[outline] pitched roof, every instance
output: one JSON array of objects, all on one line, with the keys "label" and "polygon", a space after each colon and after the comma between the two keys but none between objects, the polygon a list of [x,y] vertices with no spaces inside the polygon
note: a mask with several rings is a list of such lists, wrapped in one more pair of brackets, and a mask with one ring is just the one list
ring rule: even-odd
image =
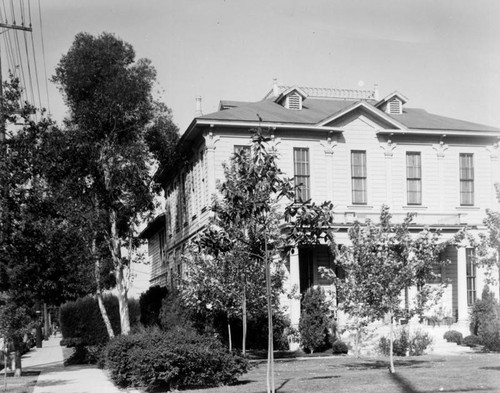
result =
[{"label": "pitched roof", "polygon": [[389,116],[404,126],[410,129],[454,130],[467,131],[500,132],[499,128],[441,116],[430,113],[423,109],[404,107],[402,115],[388,115],[375,107],[376,102],[371,100],[357,100],[322,98],[309,98],[303,100],[302,110],[290,110],[271,100],[267,99],[256,102],[220,101],[225,104],[223,110],[201,116],[197,119],[220,121],[246,121],[253,122],[258,121],[259,117],[265,122],[288,123],[295,124],[314,125],[347,109],[351,106],[355,108],[357,103],[361,101],[369,106],[373,106],[374,112],[379,111],[381,116]]},{"label": "pitched roof", "polygon": [[209,114],[203,115],[198,119],[245,121],[258,121],[260,117],[263,121],[270,122],[310,124],[315,124],[332,114],[337,112],[357,101],[340,100],[314,99],[307,99],[303,101],[302,111],[292,111],[270,100],[266,100],[255,102],[241,103],[237,106]]},{"label": "pitched roof", "polygon": [[411,129],[425,129],[444,130],[475,131],[483,131],[500,132],[499,128],[489,126],[466,121],[437,115],[430,113],[423,109],[413,108],[407,108],[405,107],[402,114],[396,115],[388,115],[390,116]]}]

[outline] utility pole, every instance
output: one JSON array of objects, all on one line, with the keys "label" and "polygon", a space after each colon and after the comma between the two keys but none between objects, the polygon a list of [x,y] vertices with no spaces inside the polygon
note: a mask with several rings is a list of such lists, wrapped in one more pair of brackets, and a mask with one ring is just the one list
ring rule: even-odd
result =
[{"label": "utility pole", "polygon": [[[5,140],[6,134],[4,118],[3,92],[3,77],[1,63],[1,49],[0,52],[0,144]],[[10,24],[4,23],[0,23],[0,28],[5,28],[0,34],[6,33],[5,32],[10,29],[15,30],[20,30],[25,31],[32,32],[31,23],[29,28],[22,25]]]}]

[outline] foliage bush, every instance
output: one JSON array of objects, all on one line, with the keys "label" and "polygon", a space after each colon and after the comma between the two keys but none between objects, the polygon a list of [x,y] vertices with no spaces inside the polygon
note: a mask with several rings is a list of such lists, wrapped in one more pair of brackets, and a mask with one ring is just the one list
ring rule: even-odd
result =
[{"label": "foliage bush", "polygon": [[340,340],[337,340],[333,342],[332,347],[332,353],[335,354],[347,354],[348,352],[348,347],[346,343]]},{"label": "foliage bush", "polygon": [[[204,315],[198,314],[189,310],[189,308],[183,306],[181,298],[175,293],[169,293],[163,300],[160,316],[161,327],[165,330],[169,330],[176,327],[183,326],[191,326],[200,333],[206,332],[208,326],[227,346],[229,340],[228,337],[227,317],[225,313],[220,312],[214,315],[211,321]],[[247,321],[247,349],[266,349],[268,344],[267,336],[268,332],[268,328],[267,313],[263,312],[255,315],[250,315]],[[280,310],[274,310],[273,315],[273,340],[275,350],[286,350],[289,348],[287,336],[287,332],[290,326],[290,319]],[[230,318],[233,348],[241,348],[242,340],[242,322],[241,318]]]},{"label": "foliage bush", "polygon": [[[247,349],[266,349],[268,345],[268,321],[267,314],[262,314],[253,317],[248,321],[247,340]],[[289,348],[287,333],[290,326],[290,319],[281,311],[273,311],[273,346],[275,350],[288,350]],[[239,339],[236,343],[237,348],[241,342],[242,334],[242,325],[241,320],[238,320],[237,326],[236,335]]]},{"label": "foliage bush", "polygon": [[[63,304],[60,308],[59,320],[63,337],[63,343],[74,346],[79,345],[101,345],[106,343],[109,339],[107,331],[98,306],[97,299],[88,295],[87,297]],[[104,303],[115,335],[120,334],[120,318],[118,304],[118,299],[112,295],[108,295],[103,298]],[[137,300],[133,299],[129,299],[129,309],[131,326],[137,326],[139,319],[139,308]]]},{"label": "foliage bush", "polygon": [[482,345],[481,339],[478,336],[474,335],[469,335],[464,338],[462,342],[462,345],[470,347],[474,347],[477,346]]},{"label": "foliage bush", "polygon": [[410,338],[410,343],[409,352],[410,356],[418,356],[423,355],[428,347],[433,343],[433,338],[426,332],[419,329],[413,331]]},{"label": "foliage bush", "polygon": [[463,340],[463,334],[455,330],[449,330],[444,333],[443,338],[448,342],[454,342],[459,345],[461,345]]},{"label": "foliage bush", "polygon": [[472,335],[477,335],[480,339],[485,349],[492,351],[500,351],[500,307],[493,293],[489,290],[488,286],[485,286],[482,293],[482,298],[476,301],[471,311],[470,318],[470,331]]},{"label": "foliage bush", "polygon": [[[419,329],[413,330],[411,336],[408,332],[408,329],[404,328],[395,332],[395,336],[393,344],[393,355],[398,356],[405,356],[408,354],[411,356],[419,356],[424,354],[426,349],[431,345],[433,341],[431,336],[426,332],[422,331]],[[378,349],[383,355],[387,356],[389,355],[390,343],[389,338],[385,337],[381,337],[379,342]]]},{"label": "foliage bush", "polygon": [[299,323],[299,329],[301,345],[307,352],[321,351],[328,347],[329,343],[329,336],[330,314],[324,291],[321,287],[311,287],[305,292],[302,303],[302,311]]},{"label": "foliage bush", "polygon": [[166,287],[152,286],[146,292],[142,293],[139,299],[140,313],[140,321],[145,327],[152,326],[160,326],[161,322],[160,318],[160,314],[162,306],[163,299],[168,295],[168,291]]},{"label": "foliage bush", "polygon": [[109,369],[114,382],[123,387],[137,387],[144,388],[148,391],[155,389],[163,389],[168,390],[172,388],[212,386],[236,382],[238,376],[248,371],[248,362],[238,355],[229,353],[218,340],[213,337],[198,334],[194,330],[177,326],[167,331],[151,329],[144,332],[115,338],[108,343],[106,350],[106,364]]}]

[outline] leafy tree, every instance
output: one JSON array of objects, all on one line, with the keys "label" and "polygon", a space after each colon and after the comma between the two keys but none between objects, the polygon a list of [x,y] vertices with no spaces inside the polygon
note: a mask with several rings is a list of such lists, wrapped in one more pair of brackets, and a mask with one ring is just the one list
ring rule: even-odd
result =
[{"label": "leafy tree", "polygon": [[500,351],[500,306],[496,298],[487,285],[483,289],[483,290],[481,299],[477,300],[470,312],[470,330],[471,334],[480,338],[481,342],[487,349],[495,351]]},{"label": "leafy tree", "polygon": [[[484,220],[487,230],[487,234],[480,234],[480,242],[474,244],[477,248],[477,264],[486,268],[487,279],[487,283],[492,284],[498,284],[499,289],[500,291],[500,213],[487,208],[486,213],[486,217]],[[500,202],[500,183],[495,184],[498,202]],[[498,277],[494,279],[493,274],[496,268]]]},{"label": "leafy tree", "polygon": [[[284,197],[293,198],[293,188],[290,182],[284,179],[283,174],[277,163],[277,156],[273,149],[268,149],[268,143],[271,139],[266,135],[263,128],[259,127],[253,131],[251,152],[249,156],[244,153],[237,154],[233,157],[231,166],[225,169],[226,181],[220,185],[221,203],[214,203],[215,222],[203,235],[200,244],[205,252],[216,257],[223,256],[225,263],[231,262],[239,273],[237,277],[237,286],[242,308],[244,333],[246,328],[246,316],[247,292],[250,280],[250,266],[264,267],[266,282],[266,291],[268,318],[268,390],[274,391],[274,381],[271,381],[273,358],[273,330],[272,319],[273,309],[271,275],[271,253],[278,251],[277,239],[273,234],[278,225],[277,216],[274,211],[279,200]],[[253,260],[252,264],[247,262]]]},{"label": "leafy tree", "polygon": [[321,287],[311,287],[305,292],[302,304],[302,310],[299,325],[299,329],[302,346],[311,353],[325,349],[329,343],[330,310],[326,301],[326,297],[324,291]]},{"label": "leafy tree", "polygon": [[79,240],[78,236],[59,213],[57,199],[47,183],[46,174],[47,164],[52,158],[48,139],[54,128],[54,124],[46,118],[36,121],[36,110],[26,102],[22,109],[19,105],[20,89],[17,79],[4,83],[4,94],[2,102],[4,120],[8,126],[5,137],[0,144],[0,183],[2,187],[0,193],[1,230],[0,235],[0,288],[4,302],[0,306],[2,317],[2,331],[13,344],[16,355],[15,363],[17,375],[21,372],[21,337],[29,326],[35,303],[59,304],[61,301],[78,296],[89,289],[88,271],[83,264],[79,263],[84,257],[78,250]]},{"label": "leafy tree", "polygon": [[[90,241],[94,250],[99,249],[99,238],[103,239],[109,251],[120,309],[122,334],[129,334],[130,326],[127,300],[128,284],[128,271],[133,250],[138,242],[135,228],[144,213],[153,210],[155,184],[151,175],[154,158],[164,164],[173,164],[172,157],[178,138],[178,130],[172,122],[170,110],[153,99],[152,90],[155,83],[156,73],[149,60],[143,59],[135,60],[135,53],[131,45],[108,33],[104,33],[96,37],[86,33],[78,33],[68,52],[61,58],[52,79],[58,86],[64,97],[70,113],[66,125],[74,142],[72,146],[78,154],[72,155],[76,161],[71,176],[87,185],[86,195],[91,195],[90,199],[76,192],[74,197],[88,216],[95,214],[93,222],[103,223],[99,228],[103,232],[94,234]],[[122,255],[122,248],[128,249],[128,256]]]},{"label": "leafy tree", "polygon": [[[425,229],[416,236],[412,236],[409,227],[412,221],[412,215],[408,215],[401,224],[392,224],[388,206],[382,206],[379,224],[368,220],[363,225],[356,221],[348,232],[352,245],[344,247],[339,254],[340,261],[346,273],[346,280],[336,280],[342,297],[341,308],[351,316],[357,319],[358,331],[363,322],[384,318],[387,314],[390,319],[390,370],[394,373],[394,366],[392,354],[394,318],[402,316],[407,317],[409,310],[401,302],[401,294],[408,288],[414,286],[421,288],[427,282],[434,277],[433,268],[439,261],[439,253],[445,245],[439,243],[440,233]],[[334,276],[334,272],[330,272],[330,276]]]}]

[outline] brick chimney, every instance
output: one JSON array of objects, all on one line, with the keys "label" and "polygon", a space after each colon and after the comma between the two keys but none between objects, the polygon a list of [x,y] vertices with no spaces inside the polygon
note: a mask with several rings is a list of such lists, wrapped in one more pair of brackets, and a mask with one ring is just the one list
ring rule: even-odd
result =
[{"label": "brick chimney", "polygon": [[201,96],[197,96],[196,99],[195,115],[193,116],[198,117],[199,117],[203,115],[202,108],[202,98]]},{"label": "brick chimney", "polygon": [[277,78],[273,78],[273,93],[274,97],[278,97],[280,92],[279,91],[278,83]]}]

